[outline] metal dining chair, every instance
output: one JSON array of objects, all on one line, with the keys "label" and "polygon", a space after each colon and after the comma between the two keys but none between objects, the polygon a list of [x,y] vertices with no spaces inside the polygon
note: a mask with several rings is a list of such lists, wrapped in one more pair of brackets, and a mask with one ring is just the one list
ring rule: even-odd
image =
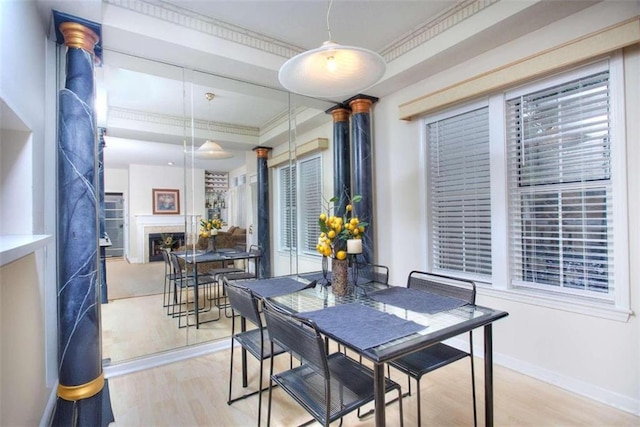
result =
[{"label": "metal dining chair", "polygon": [[[171,314],[178,319],[178,327],[182,328],[190,326],[194,326],[198,327],[202,323],[206,323],[198,320],[194,323],[189,323],[189,315],[195,314],[198,309],[198,319],[200,314],[211,311],[212,305],[208,296],[211,292],[211,286],[214,281],[213,277],[209,275],[198,275],[197,280],[195,276],[182,269],[179,261],[177,255],[173,253],[169,253],[173,269],[173,273],[175,277],[173,290],[175,302]],[[203,306],[202,308],[198,307],[199,303],[195,298],[195,291],[193,300],[190,302],[194,304],[194,309],[189,309],[189,304],[188,291],[195,288],[197,282],[199,292],[201,287],[205,292],[202,296],[204,301],[209,301],[209,307]],[[208,319],[207,322],[221,319],[219,314],[217,318]],[[181,323],[183,318],[187,319],[184,325]]]},{"label": "metal dining chair", "polygon": [[169,252],[163,248],[161,252],[164,264],[164,277],[163,300],[163,307],[167,308],[167,315],[169,315],[171,307],[175,302],[170,301],[174,295],[172,290],[174,286],[175,276],[174,270],[170,259]]},{"label": "metal dining chair", "polygon": [[[223,282],[232,312],[231,333],[231,342],[228,405],[251,396],[258,394],[258,426],[260,425],[263,387],[262,383],[264,360],[286,352],[279,346],[270,346],[268,333],[262,322],[257,299],[249,289],[231,283],[224,277]],[[259,385],[258,390],[232,398],[234,347],[235,341],[242,347],[242,387],[246,388],[248,384],[246,365],[246,351],[254,356],[260,363],[259,374]],[[255,325],[254,329],[246,330],[246,320]],[[236,320],[238,316],[241,324],[240,331],[236,333]]]},{"label": "metal dining chair", "polygon": [[[277,385],[288,394],[321,424],[328,427],[331,422],[339,419],[360,407],[374,400],[374,375],[372,370],[341,352],[337,352],[327,355],[325,348],[325,342],[314,322],[301,316],[286,313],[273,305],[267,299],[262,306],[273,349],[277,344],[303,361],[300,365],[282,372],[274,373],[273,358],[271,359],[267,426],[270,425],[273,385]],[[403,426],[402,394],[400,385],[385,377],[385,393],[394,390],[398,392],[400,419],[400,425]]]},{"label": "metal dining chair", "polygon": [[[393,367],[415,379],[417,384],[417,415],[418,425],[421,425],[421,409],[420,380],[423,375],[466,357],[470,357],[471,365],[471,374],[473,407],[474,425],[477,426],[477,415],[475,385],[474,358],[473,353],[473,332],[469,331],[469,345],[470,351],[466,352],[442,343],[439,343],[388,363]],[[475,304],[476,288],[474,281],[449,276],[412,270],[408,277],[407,287],[449,297],[457,298],[471,304]],[[409,379],[408,395],[411,395],[411,380]]]}]

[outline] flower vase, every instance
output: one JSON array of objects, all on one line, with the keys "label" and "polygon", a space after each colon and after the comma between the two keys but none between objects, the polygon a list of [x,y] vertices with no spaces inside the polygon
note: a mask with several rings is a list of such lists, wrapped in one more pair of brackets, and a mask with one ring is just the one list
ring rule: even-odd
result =
[{"label": "flower vase", "polygon": [[207,252],[215,252],[216,250],[216,235],[215,235],[208,237],[207,246]]},{"label": "flower vase", "polygon": [[331,285],[333,293],[339,296],[343,296],[347,294],[348,288],[348,264],[346,259],[340,260],[336,258],[332,258],[332,276]]}]

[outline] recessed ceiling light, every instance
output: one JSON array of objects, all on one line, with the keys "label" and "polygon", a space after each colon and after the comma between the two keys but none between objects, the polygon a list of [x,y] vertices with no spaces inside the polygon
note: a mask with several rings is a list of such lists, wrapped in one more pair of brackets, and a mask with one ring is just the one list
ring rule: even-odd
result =
[{"label": "recessed ceiling light", "polygon": [[172,162],[168,162],[169,167],[170,166],[173,166],[175,164]]}]

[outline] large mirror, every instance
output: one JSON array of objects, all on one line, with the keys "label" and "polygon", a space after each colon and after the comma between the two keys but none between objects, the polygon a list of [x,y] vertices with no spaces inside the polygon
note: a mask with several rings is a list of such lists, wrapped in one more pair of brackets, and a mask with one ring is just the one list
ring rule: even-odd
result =
[{"label": "large mirror", "polygon": [[[197,327],[189,316],[181,318],[173,306],[176,297],[165,280],[166,266],[160,249],[194,252],[207,249],[208,240],[200,237],[202,219],[220,218],[223,222],[215,249],[257,244],[257,163],[255,147],[269,147],[269,200],[271,247],[271,275],[279,275],[320,269],[320,259],[298,233],[299,186],[295,185],[299,171],[296,165],[302,157],[316,156],[323,188],[331,188],[331,156],[322,141],[328,141],[332,133],[331,117],[324,112],[331,104],[244,82],[106,50],[103,67],[98,70],[98,97],[106,114],[99,125],[106,128],[104,157],[107,229],[113,245],[107,249],[107,302],[102,307],[103,357],[115,364],[181,347],[224,339],[231,333],[227,313],[216,305],[219,289],[215,283],[207,289]],[[197,151],[208,139],[233,156],[227,159],[212,158]],[[255,268],[246,261],[235,261],[233,267],[250,270]],[[199,265],[200,273],[217,266]],[[166,194],[168,206],[160,205]],[[283,196],[293,198],[284,203]]]}]

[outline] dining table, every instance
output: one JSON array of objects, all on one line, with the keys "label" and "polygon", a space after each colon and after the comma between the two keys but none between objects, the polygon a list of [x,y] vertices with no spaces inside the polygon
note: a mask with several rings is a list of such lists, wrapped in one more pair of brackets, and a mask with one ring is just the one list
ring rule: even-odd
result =
[{"label": "dining table", "polygon": [[[313,288],[308,287],[288,293],[280,292],[266,298],[272,303],[293,314],[298,314],[314,321],[323,335],[363,356],[372,362],[374,374],[374,412],[376,426],[385,426],[385,395],[384,388],[385,374],[384,365],[393,360],[478,328],[484,328],[484,366],[485,426],[493,426],[493,374],[492,323],[508,316],[507,312],[464,302],[453,298],[433,298],[426,292],[416,297],[417,291],[400,286],[392,286],[372,281],[365,283],[360,283],[356,286],[350,284],[346,296],[335,295],[329,287],[318,282]],[[313,275],[299,275],[296,280],[309,282]],[[253,282],[253,287],[258,287],[261,280]]]},{"label": "dining table", "polygon": [[196,250],[176,252],[176,256],[184,261],[186,265],[191,265],[193,274],[194,286],[194,299],[195,303],[194,312],[196,329],[200,327],[199,310],[199,287],[198,278],[202,275],[198,271],[198,265],[203,263],[214,262],[220,262],[224,265],[239,260],[254,261],[254,270],[257,276],[258,266],[257,264],[260,257],[260,251],[249,250],[249,251],[232,248],[221,248],[213,251],[201,250]]}]

